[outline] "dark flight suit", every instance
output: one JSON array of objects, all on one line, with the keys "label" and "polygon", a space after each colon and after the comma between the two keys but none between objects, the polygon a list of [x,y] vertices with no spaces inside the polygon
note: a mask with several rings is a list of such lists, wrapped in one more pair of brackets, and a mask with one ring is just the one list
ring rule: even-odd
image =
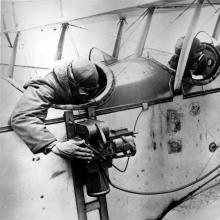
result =
[{"label": "dark flight suit", "polygon": [[48,110],[52,104],[76,104],[80,102],[79,94],[78,91],[79,87],[87,87],[89,80],[90,87],[97,86],[98,74],[95,66],[92,62],[76,61],[72,61],[55,67],[45,78],[34,80],[31,81],[24,86],[26,90],[13,111],[11,118],[11,125],[13,129],[24,141],[33,153],[45,152],[45,148],[56,140],[55,136],[45,127],[45,120]]},{"label": "dark flight suit", "polygon": [[[205,48],[206,47],[202,44],[201,43],[199,39],[195,38],[194,37],[190,51],[188,60],[187,61],[185,70],[184,77],[190,77],[194,74],[195,75],[200,75],[205,69],[207,64],[207,60],[204,54],[202,54],[202,53]],[[175,54],[172,56],[168,62],[168,64],[172,69],[176,70],[178,64],[179,58],[182,48],[185,37],[180,37],[177,41],[175,47]]]}]

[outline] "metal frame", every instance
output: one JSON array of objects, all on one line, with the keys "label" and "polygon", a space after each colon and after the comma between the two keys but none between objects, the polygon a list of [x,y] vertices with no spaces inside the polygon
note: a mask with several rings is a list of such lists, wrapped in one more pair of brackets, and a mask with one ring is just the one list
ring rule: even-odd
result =
[{"label": "metal frame", "polygon": [[63,25],[62,23],[62,29],[58,43],[57,48],[56,54],[55,56],[55,60],[60,60],[62,57],[63,50],[65,37],[66,31],[68,27],[68,23],[64,23]]},{"label": "metal frame", "polygon": [[[100,220],[109,220],[107,205],[106,197],[104,196],[98,196],[97,199],[91,202],[87,203],[85,201],[83,186],[84,184],[85,186],[86,174],[86,165],[84,161],[80,160],[72,160],[72,172],[74,187],[76,203],[78,216],[78,220],[87,220],[87,212],[99,209]],[[75,135],[75,118],[72,111],[65,111],[64,114],[64,119],[66,127],[67,137],[68,140],[74,137]],[[95,114],[95,108],[92,108],[88,109],[87,114],[93,118],[96,117]]]},{"label": "metal frame", "polygon": [[126,23],[126,18],[122,17],[121,16],[119,23],[118,33],[117,36],[114,47],[112,56],[115,58],[118,58],[119,54],[121,41],[122,37],[122,32],[124,27],[125,21]]},{"label": "metal frame", "polygon": [[[10,47],[12,48],[13,47],[11,41],[11,40],[8,33],[4,33],[5,36],[8,42]],[[6,26],[5,20],[3,15],[2,17],[3,27],[5,29],[7,29]]]},{"label": "metal frame", "polygon": [[[143,106],[143,103],[131,103],[133,104],[129,104],[118,106],[106,108],[96,110],[96,114],[97,116],[100,115],[108,114],[116,112],[122,111],[139,108]],[[217,89],[212,89],[204,91],[195,92],[188,94],[183,94],[183,98],[185,99],[208,95],[220,92],[220,88],[215,88]],[[154,100],[147,102],[149,107],[153,105],[167,103],[167,102],[171,102],[173,101],[173,97],[168,97],[166,98],[165,98]],[[59,117],[61,118],[58,118],[46,120],[46,125],[56,124],[59,123],[63,123],[64,121],[63,117]],[[4,126],[0,127],[0,134],[3,133],[12,131],[14,130],[10,127],[12,126]],[[76,120],[77,119],[82,119],[86,117],[88,115],[85,113],[81,113],[83,114],[76,115],[74,116]]]},{"label": "metal frame", "polygon": [[134,56],[134,57],[138,57],[142,56],[146,42],[147,37],[149,32],[152,20],[152,19],[154,12],[155,8],[153,6],[152,8],[148,8],[147,15],[145,19],[144,27],[140,36],[139,41],[139,42],[135,51]]},{"label": "metal frame", "polygon": [[12,56],[11,54],[10,62],[8,68],[8,76],[9,78],[13,78],[14,68],[15,63],[16,59],[17,52],[18,42],[20,34],[20,32],[17,32],[16,35],[13,47]]}]

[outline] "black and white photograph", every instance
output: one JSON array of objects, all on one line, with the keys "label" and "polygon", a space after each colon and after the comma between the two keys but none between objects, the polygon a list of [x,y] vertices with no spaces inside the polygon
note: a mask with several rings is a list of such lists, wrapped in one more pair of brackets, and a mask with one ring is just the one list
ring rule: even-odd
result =
[{"label": "black and white photograph", "polygon": [[0,69],[0,220],[193,220],[220,220],[220,47],[220,0],[1,0]]}]

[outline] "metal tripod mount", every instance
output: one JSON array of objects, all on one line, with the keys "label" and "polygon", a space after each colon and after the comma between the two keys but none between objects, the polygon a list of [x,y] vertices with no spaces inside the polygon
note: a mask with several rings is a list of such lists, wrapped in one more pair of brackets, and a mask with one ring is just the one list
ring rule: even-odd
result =
[{"label": "metal tripod mount", "polygon": [[[108,210],[107,205],[107,203],[105,195],[99,196],[94,200],[90,202],[85,202],[85,193],[83,189],[83,187],[86,183],[87,170],[86,163],[83,161],[75,159],[71,161],[72,173],[74,187],[76,203],[78,216],[78,220],[87,220],[87,213],[91,211],[97,210],[99,211],[99,215],[101,220],[109,220]],[[75,137],[75,125],[76,127],[74,116],[72,111],[65,111],[64,113],[64,117],[66,128],[67,140],[71,139]]]},{"label": "metal tripod mount", "polygon": [[68,139],[78,138],[85,140],[84,144],[80,145],[82,147],[86,147],[92,150],[95,156],[89,163],[83,162],[79,160],[74,160],[73,165],[74,175],[77,174],[77,178],[81,177],[80,178],[81,184],[86,184],[86,188],[88,196],[97,197],[103,196],[110,191],[109,184],[108,169],[113,165],[112,163],[113,159],[125,157],[134,156],[136,152],[136,149],[134,139],[134,132],[127,129],[128,128],[110,129],[109,126],[103,121],[97,120],[94,108],[91,107],[87,109],[87,119],[80,121],[75,121],[74,116],[72,112],[65,112],[64,115],[66,126],[67,135]]}]

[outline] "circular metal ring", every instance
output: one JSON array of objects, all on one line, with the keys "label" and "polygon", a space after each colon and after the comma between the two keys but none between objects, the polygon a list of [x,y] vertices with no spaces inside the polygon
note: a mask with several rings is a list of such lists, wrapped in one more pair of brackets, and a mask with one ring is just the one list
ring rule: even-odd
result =
[{"label": "circular metal ring", "polygon": [[216,47],[211,44],[207,43],[202,43],[205,47],[204,54],[205,54],[207,58],[208,64],[205,70],[200,74],[202,77],[202,79],[194,79],[191,77],[187,77],[185,78],[185,82],[187,82],[193,85],[199,85],[197,86],[205,85],[211,82],[215,79],[216,79],[220,72],[219,65],[220,67],[220,53]]},{"label": "circular metal ring", "polygon": [[97,63],[95,62],[96,67],[101,77],[101,74],[105,79],[105,83],[107,84],[100,88],[101,90],[102,91],[97,91],[98,95],[91,99],[87,102],[82,104],[71,104],[63,105],[55,104],[50,107],[52,107],[56,109],[69,110],[78,110],[83,109],[94,106],[100,106],[107,102],[111,95],[114,90],[115,86],[115,77],[113,73],[110,68],[101,63]]}]

